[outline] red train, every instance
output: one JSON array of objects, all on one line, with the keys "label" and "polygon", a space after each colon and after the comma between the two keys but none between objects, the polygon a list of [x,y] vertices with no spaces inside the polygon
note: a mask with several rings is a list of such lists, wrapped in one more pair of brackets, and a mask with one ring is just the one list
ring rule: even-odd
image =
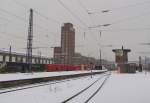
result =
[{"label": "red train", "polygon": [[58,64],[44,64],[44,68],[45,68],[47,72],[58,71],[70,71],[81,70],[81,66],[74,66],[70,65]]},{"label": "red train", "polygon": [[48,71],[46,72],[61,71],[70,71],[81,70],[81,66],[63,65],[65,64],[32,64],[32,66],[31,70],[28,69],[28,64],[26,63],[9,62],[6,62],[3,68],[0,69],[0,74],[1,72],[4,73],[8,73],[23,72],[21,73],[28,72],[32,72],[30,71],[36,72],[41,72]]}]

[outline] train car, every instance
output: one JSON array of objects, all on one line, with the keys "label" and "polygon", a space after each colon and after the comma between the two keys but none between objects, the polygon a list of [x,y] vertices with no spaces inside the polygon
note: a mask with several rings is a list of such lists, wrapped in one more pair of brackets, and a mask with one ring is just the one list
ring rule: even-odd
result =
[{"label": "train car", "polygon": [[45,64],[45,66],[44,66],[46,71],[48,72],[59,71],[63,71],[64,67],[64,65],[58,64]]},{"label": "train car", "polygon": [[45,64],[45,66],[44,67],[47,72],[60,71],[68,71],[81,70],[81,67],[79,66],[66,65],[60,64]]},{"label": "train car", "polygon": [[81,66],[74,66],[74,69],[77,70],[81,70]]},{"label": "train car", "polygon": [[43,64],[32,64],[32,67],[30,71],[29,69],[29,65],[27,63],[13,62],[6,62],[2,64],[5,64],[2,69],[4,70],[1,72],[8,73],[22,72],[24,73],[25,72],[40,72],[45,71],[43,67]]},{"label": "train car", "polygon": [[81,66],[66,65],[62,64],[32,64],[32,67],[29,71],[29,65],[27,63],[11,62],[6,62],[4,63],[0,63],[0,72],[3,73],[8,73],[23,72],[21,73],[30,72],[42,72],[47,71],[47,72],[62,71],[68,71],[81,70]]}]

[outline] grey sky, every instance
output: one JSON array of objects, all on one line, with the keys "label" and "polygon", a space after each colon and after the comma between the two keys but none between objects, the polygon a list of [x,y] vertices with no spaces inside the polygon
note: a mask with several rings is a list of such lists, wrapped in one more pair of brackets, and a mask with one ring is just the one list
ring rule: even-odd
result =
[{"label": "grey sky", "polygon": [[[59,4],[57,0],[1,0],[0,7],[0,49],[4,48],[8,49],[10,44],[11,44],[14,51],[25,52],[24,48],[26,47],[26,43],[28,23],[29,11],[30,6],[39,13],[34,13],[34,46],[48,47],[49,46],[60,46],[60,35],[61,25],[65,22],[70,22],[75,25],[76,33],[76,51],[81,53],[87,56],[87,55],[92,56],[98,58],[99,44],[103,45],[107,45],[111,44],[114,46],[110,48],[101,46],[103,54],[102,57],[109,60],[114,60],[114,55],[112,52],[112,48],[121,48],[122,44],[126,48],[130,48],[132,51],[129,56],[129,60],[138,60],[138,52],[142,51],[146,51],[146,52],[150,51],[149,46],[142,46],[138,44],[141,43],[150,42],[150,24],[149,20],[150,16],[150,0],[61,0],[72,12],[82,20],[82,22],[78,19],[70,14],[61,4]],[[108,23],[113,24],[107,27],[103,27],[95,29],[89,31],[87,28],[89,26],[106,24]],[[43,55],[51,56],[52,58],[53,53],[53,49],[39,49]],[[106,9],[113,10],[108,13],[96,13],[89,16],[85,10],[86,9],[93,12],[99,12]],[[103,29],[101,39],[99,33],[100,28],[102,31]],[[37,54],[38,50],[34,50],[34,54]],[[21,17],[26,19],[26,20],[19,18]],[[2,9],[7,10],[2,12]],[[84,31],[85,33],[85,39],[84,36]],[[44,15],[47,17],[42,17]],[[5,11],[11,12],[9,13]]]}]

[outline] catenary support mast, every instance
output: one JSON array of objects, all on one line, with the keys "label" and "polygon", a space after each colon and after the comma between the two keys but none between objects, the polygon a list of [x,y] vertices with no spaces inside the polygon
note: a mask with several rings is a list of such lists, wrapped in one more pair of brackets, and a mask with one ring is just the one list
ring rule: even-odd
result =
[{"label": "catenary support mast", "polygon": [[27,45],[27,56],[26,61],[28,65],[28,71],[31,71],[32,65],[32,49],[33,35],[33,9],[30,9],[29,23],[28,32]]}]

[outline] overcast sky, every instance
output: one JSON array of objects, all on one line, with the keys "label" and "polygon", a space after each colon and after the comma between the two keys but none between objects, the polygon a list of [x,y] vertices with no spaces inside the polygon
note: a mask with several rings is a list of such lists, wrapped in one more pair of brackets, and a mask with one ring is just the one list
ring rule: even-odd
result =
[{"label": "overcast sky", "polygon": [[[33,8],[35,10],[34,15],[34,40],[33,47],[49,47],[60,46],[61,25],[66,22],[70,22],[74,25],[76,32],[76,52],[79,52],[86,56],[90,56],[98,58],[99,54],[98,53],[100,47],[102,50],[102,58],[115,61],[114,55],[112,52],[112,48],[121,48],[122,45],[124,45],[124,48],[128,48],[132,51],[129,55],[129,60],[138,60],[139,55],[146,56],[144,55],[150,56],[150,55],[146,54],[141,54],[138,52],[150,52],[150,47],[148,46],[140,45],[140,43],[150,43],[150,20],[149,22],[150,14],[150,0],[59,0],[64,4],[66,8],[65,9],[61,3],[56,0],[0,0],[0,49],[8,50],[10,44],[12,47],[13,51],[22,52],[26,53],[25,47],[26,49],[26,42],[28,30],[28,26],[29,8]],[[34,54],[38,54],[38,51],[41,51],[43,56],[53,56],[53,49],[45,48],[37,49],[33,50]],[[112,24],[108,27],[94,28],[90,30],[87,28],[98,25],[103,25],[104,24]],[[107,9],[112,11],[105,13],[100,12]],[[106,47],[105,45],[110,45],[110,44],[114,46],[110,47]],[[92,14],[88,14],[87,11],[92,12]],[[101,29],[101,38],[99,32]]]}]

